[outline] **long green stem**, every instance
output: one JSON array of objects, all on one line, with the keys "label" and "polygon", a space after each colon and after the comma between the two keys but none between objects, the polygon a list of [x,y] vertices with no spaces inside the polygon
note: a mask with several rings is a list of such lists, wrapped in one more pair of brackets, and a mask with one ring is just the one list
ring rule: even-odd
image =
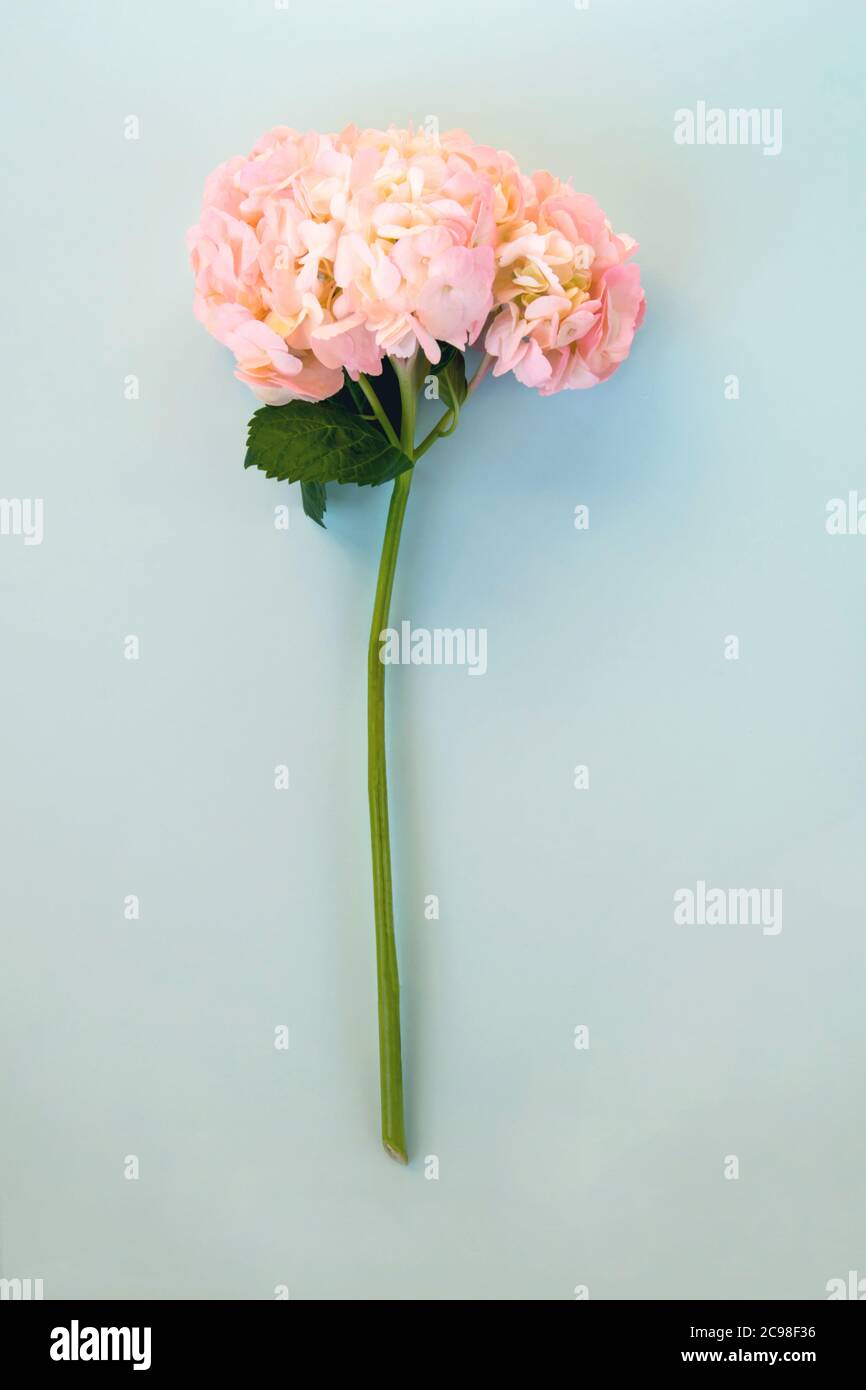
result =
[{"label": "long green stem", "polygon": [[[404,1121],[398,966],[394,926],[387,788],[385,729],[385,667],[380,658],[380,636],[387,627],[399,544],[412,476],[411,468],[396,478],[391,498],[381,555],[368,650],[368,783],[371,829],[377,971],[382,1137],[385,1149],[397,1162],[408,1163]],[[400,445],[409,458],[413,459],[416,397],[410,369],[398,368],[402,407]]]}]

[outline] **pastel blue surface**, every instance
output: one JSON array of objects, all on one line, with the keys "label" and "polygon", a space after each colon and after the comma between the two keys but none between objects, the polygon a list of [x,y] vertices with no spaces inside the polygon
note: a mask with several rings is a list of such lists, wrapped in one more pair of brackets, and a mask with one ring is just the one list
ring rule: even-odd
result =
[{"label": "pastel blue surface", "polygon": [[[0,974],[0,1276],[44,1278],[45,1297],[269,1298],[284,1284],[293,1298],[568,1299],[583,1285],[592,1298],[824,1298],[827,1280],[866,1268],[864,1126],[864,536],[828,536],[826,502],[866,488],[863,437],[863,39],[859,4],[673,0],[408,3],[101,2],[5,14],[6,258],[2,496],[44,498],[44,543],[0,535],[3,970]],[[209,169],[278,123],[321,129],[420,121],[429,115],[572,179],[637,239],[650,308],[631,360],[604,388],[544,400],[511,380],[484,384],[453,437],[426,456],[412,488],[393,612],[420,627],[486,627],[489,672],[401,667],[388,671],[393,834],[404,1002],[410,1169],[390,1164],[379,1147],[372,913],[365,778],[365,643],[388,494],[349,490],[333,499],[327,534],[303,518],[296,493],[241,468],[251,396],[194,318],[183,240]],[[700,880],[725,888],[781,888],[784,927],[674,925],[673,893]],[[675,144],[674,112],[698,105],[782,109],[783,149]],[[278,502],[291,503],[290,530],[273,528]],[[290,790],[274,791],[275,765],[290,767]],[[140,661],[123,659],[126,635],[140,637]],[[424,919],[425,895],[440,897],[440,921]],[[127,894],[140,896],[140,921],[124,920]],[[575,765],[589,766],[589,790],[573,788]],[[127,115],[140,118],[140,140],[123,139]],[[279,1024],[291,1029],[288,1053],[272,1045]],[[140,377],[140,400],[123,398],[128,374]],[[576,505],[589,506],[589,531],[574,529]]]}]

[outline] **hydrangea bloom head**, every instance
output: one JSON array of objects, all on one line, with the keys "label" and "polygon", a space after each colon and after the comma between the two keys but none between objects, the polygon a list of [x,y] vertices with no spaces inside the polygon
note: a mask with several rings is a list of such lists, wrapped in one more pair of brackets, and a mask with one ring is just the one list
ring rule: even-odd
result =
[{"label": "hydrangea bloom head", "polygon": [[437,136],[411,130],[360,130],[352,125],[337,135],[303,134],[281,126],[261,138],[246,157],[238,156],[218,167],[206,182],[200,222],[187,234],[196,283],[195,312],[211,333],[235,353],[237,374],[266,403],[324,399],[341,389],[344,368],[354,377],[381,373],[383,356],[410,357],[420,348],[432,364],[440,359],[440,343],[484,347],[495,360],[494,375],[513,370],[518,379],[546,393],[603,380],[627,354],[644,305],[637,268],[624,263],[635,243],[614,235],[594,202],[543,173],[526,179],[509,154],[475,144],[460,130]]},{"label": "hydrangea bloom head", "polygon": [[495,359],[494,376],[512,370],[519,380],[546,396],[563,389],[591,387],[610,376],[627,356],[635,333],[643,318],[645,301],[637,265],[628,262],[637,244],[629,235],[616,235],[593,198],[576,192],[546,172],[537,172],[532,179],[533,197],[525,204],[525,220],[497,240],[497,269],[494,293],[498,309],[485,336],[485,350]]},{"label": "hydrangea bloom head", "polygon": [[438,340],[462,349],[477,338],[493,305],[495,213],[493,187],[467,139],[458,133],[440,139],[408,130],[361,130],[351,127],[334,136],[277,128],[257,143],[247,158],[237,157],[220,166],[207,180],[201,219],[187,235],[196,281],[195,312],[208,329],[235,352],[238,374],[263,399],[277,405],[294,397],[319,400],[341,389],[343,371],[378,375],[384,354],[408,358],[420,346],[433,364],[439,360]]}]

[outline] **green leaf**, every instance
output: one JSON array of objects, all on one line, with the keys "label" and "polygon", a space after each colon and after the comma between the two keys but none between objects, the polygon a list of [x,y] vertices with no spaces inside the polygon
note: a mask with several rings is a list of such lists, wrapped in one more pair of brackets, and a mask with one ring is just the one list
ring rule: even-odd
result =
[{"label": "green leaf", "polygon": [[282,406],[265,406],[255,413],[249,424],[245,467],[257,467],[269,477],[283,481],[321,484],[332,482],[374,486],[390,480],[412,467],[410,459],[400,450],[388,442],[378,424],[367,420],[331,400],[318,403],[294,401]]},{"label": "green leaf", "polygon": [[[395,433],[399,436],[402,406],[399,383],[390,361],[386,356],[381,363],[382,370],[378,376],[370,376],[369,381]],[[344,369],[344,384],[340,391],[329,399],[351,411],[372,420],[376,420],[369,401],[358,383],[351,378],[348,372]]]},{"label": "green leaf", "polygon": [[349,375],[344,368],[344,385],[338,393],[330,399],[349,410],[361,415],[372,415],[371,407],[359,385]]},{"label": "green leaf", "polygon": [[326,490],[326,484],[317,482],[301,482],[302,505],[305,514],[325,530],[324,514],[327,509]]},{"label": "green leaf", "polygon": [[[399,438],[402,415],[402,401],[399,382],[389,357],[382,359],[382,370],[380,376],[371,376],[369,380],[395,433]],[[369,405],[365,402],[365,409],[369,411]]]},{"label": "green leaf", "polygon": [[430,371],[434,374],[439,374],[449,363],[459,350],[451,344],[436,340],[440,351],[440,358],[438,363],[430,366]]},{"label": "green leaf", "polygon": [[465,361],[463,353],[449,345],[443,347],[442,358],[431,370],[440,379],[440,394],[446,405],[453,415],[453,421],[447,432],[450,433],[456,426],[459,417],[460,409],[466,398],[468,390],[465,372]]}]

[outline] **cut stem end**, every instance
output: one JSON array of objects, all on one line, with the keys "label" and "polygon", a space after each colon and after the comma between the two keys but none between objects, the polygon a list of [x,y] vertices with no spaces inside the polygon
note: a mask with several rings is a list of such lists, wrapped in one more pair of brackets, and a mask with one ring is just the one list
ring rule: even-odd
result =
[{"label": "cut stem end", "polygon": [[401,1149],[389,1141],[383,1140],[383,1145],[386,1152],[395,1162],[404,1166],[408,1165],[408,1155],[405,1149]]}]

